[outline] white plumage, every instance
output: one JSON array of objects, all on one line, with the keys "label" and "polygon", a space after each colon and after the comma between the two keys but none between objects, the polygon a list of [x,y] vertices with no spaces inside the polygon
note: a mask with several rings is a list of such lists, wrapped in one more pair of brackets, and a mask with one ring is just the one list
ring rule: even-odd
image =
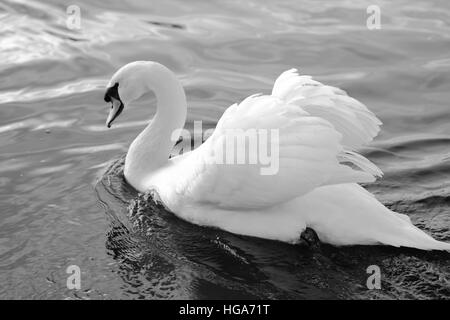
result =
[{"label": "white plumage", "polygon": [[[275,82],[271,95],[253,95],[227,109],[219,121],[213,134],[197,150],[167,160],[174,143],[169,138],[173,130],[181,128],[184,124],[186,113],[186,101],[182,87],[171,72],[162,65],[152,62],[134,62],[123,67],[111,78],[110,87],[118,82],[118,96],[126,105],[149,90],[155,91],[158,101],[158,110],[154,119],[131,145],[126,158],[125,173],[126,180],[141,192],[156,189],[163,203],[176,215],[188,221],[202,225],[216,227],[235,233],[295,243],[307,226],[315,230],[321,241],[337,245],[368,244],[382,244],[429,249],[450,249],[450,245],[435,240],[414,226],[406,216],[390,211],[357,183],[373,181],[383,173],[370,161],[356,152],[358,148],[370,142],[378,133],[381,122],[362,104],[337,88],[324,85],[308,76],[300,76],[294,68],[282,73]],[[227,141],[240,129],[243,135],[250,130],[258,132],[276,132],[276,135],[268,135],[268,142],[278,147],[278,169],[275,174],[261,174],[267,164],[246,162],[241,164],[218,163],[217,159],[232,151],[245,154],[248,160],[252,153],[247,144],[234,145],[232,150],[226,148]],[[249,137],[242,136],[243,142]]]}]

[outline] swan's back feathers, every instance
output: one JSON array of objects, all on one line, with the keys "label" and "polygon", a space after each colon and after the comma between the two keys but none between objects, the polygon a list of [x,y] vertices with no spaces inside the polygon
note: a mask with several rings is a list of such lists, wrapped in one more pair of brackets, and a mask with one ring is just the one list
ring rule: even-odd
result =
[{"label": "swan's back feathers", "polygon": [[[362,156],[350,150],[371,140],[378,131],[379,121],[362,105],[347,96],[339,89],[323,85],[307,76],[299,76],[292,70],[284,73],[277,79],[272,95],[253,95],[227,109],[219,121],[213,134],[205,143],[183,160],[191,167],[190,176],[178,177],[177,193],[192,201],[211,204],[223,208],[241,208],[246,209],[268,207],[303,195],[321,186],[344,183],[363,182],[371,182],[382,173],[375,165]],[[278,150],[276,168],[272,168],[266,163],[249,163],[250,157],[259,149],[251,150],[249,142],[251,134],[259,134],[258,139],[266,138],[269,146],[268,155],[274,154],[277,146]],[[237,164],[237,154],[244,155],[245,163]],[[234,153],[235,158],[230,164],[224,157]],[[241,140],[244,144],[235,143],[230,150],[227,142]]]}]

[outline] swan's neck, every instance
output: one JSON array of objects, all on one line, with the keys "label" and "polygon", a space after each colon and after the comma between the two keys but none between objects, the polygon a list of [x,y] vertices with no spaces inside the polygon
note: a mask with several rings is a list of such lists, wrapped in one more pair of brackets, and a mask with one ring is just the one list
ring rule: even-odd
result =
[{"label": "swan's neck", "polygon": [[174,132],[184,127],[187,109],[185,93],[182,86],[173,73],[164,66],[158,64],[152,66],[151,71],[143,73],[142,80],[150,91],[154,91],[157,101],[157,113],[148,125],[137,137],[130,146],[126,158],[125,163],[124,174],[128,182],[141,192],[147,188],[145,184],[146,180],[153,172],[167,164],[170,153],[172,150],[175,142],[172,137]]}]

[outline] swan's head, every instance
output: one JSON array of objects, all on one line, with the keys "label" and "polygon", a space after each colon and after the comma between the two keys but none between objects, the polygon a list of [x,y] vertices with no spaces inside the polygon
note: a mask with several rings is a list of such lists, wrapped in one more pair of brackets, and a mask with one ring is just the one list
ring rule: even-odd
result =
[{"label": "swan's head", "polygon": [[111,108],[106,123],[107,127],[110,128],[112,123],[122,112],[125,106],[138,99],[148,91],[144,79],[145,75],[151,73],[151,69],[154,63],[149,61],[137,61],[128,64],[120,68],[112,77],[108,84],[104,98],[105,102],[111,102]]}]

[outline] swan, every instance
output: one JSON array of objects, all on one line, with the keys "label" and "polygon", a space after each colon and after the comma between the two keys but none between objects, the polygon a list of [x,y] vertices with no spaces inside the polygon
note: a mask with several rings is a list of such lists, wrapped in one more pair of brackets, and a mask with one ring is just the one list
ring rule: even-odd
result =
[{"label": "swan", "polygon": [[[424,250],[450,250],[450,244],[436,240],[412,224],[408,216],[391,211],[358,183],[372,182],[383,174],[377,166],[355,151],[372,140],[378,134],[381,121],[361,103],[338,88],[322,84],[309,76],[299,75],[296,69],[285,71],[276,79],[271,95],[257,94],[227,108],[210,137],[196,149],[171,158],[169,156],[175,144],[173,133],[184,127],[187,113],[187,104],[184,90],[174,73],[160,63],[149,61],[135,61],[120,68],[108,83],[104,99],[111,107],[106,123],[108,129],[126,107],[149,91],[153,91],[157,101],[157,110],[152,120],[130,145],[125,159],[124,174],[125,180],[139,192],[154,191],[167,209],[184,220],[203,226],[215,227],[232,233],[293,243],[299,242],[302,234],[307,228],[314,230],[321,242],[337,246],[352,245],[385,245],[416,248]],[[268,165],[262,162],[230,163],[218,160],[234,151],[251,156],[246,145],[232,145],[232,149],[226,147],[229,140],[240,136],[248,143],[250,136],[243,136],[252,131],[260,133],[274,132],[258,148],[271,143],[277,156],[278,167],[270,172]],[[240,132],[235,137],[232,132]]]}]

